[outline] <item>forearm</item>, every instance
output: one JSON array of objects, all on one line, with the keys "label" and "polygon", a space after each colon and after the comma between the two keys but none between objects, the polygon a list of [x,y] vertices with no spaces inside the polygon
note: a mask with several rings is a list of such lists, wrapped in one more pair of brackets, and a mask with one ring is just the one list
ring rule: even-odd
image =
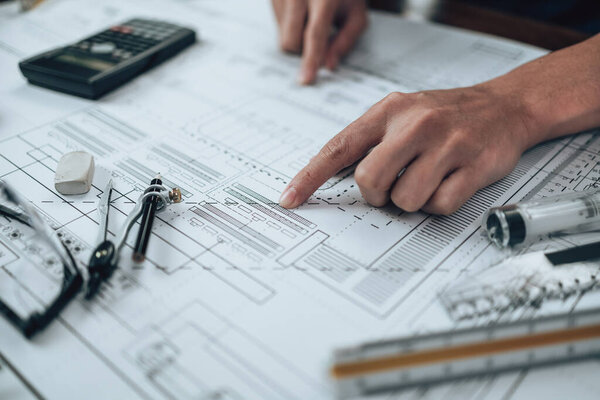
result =
[{"label": "forearm", "polygon": [[366,201],[374,206],[383,206],[391,200],[398,207],[408,212],[422,209],[431,213],[449,214],[455,211],[479,189],[500,179],[513,170],[524,150],[539,142],[600,125],[600,34],[588,41],[530,62],[501,77],[471,87],[410,93],[393,93],[376,104],[327,143],[321,150],[290,182],[281,196],[280,203],[285,208],[296,208],[338,171],[359,161],[354,173],[356,183]]},{"label": "forearm", "polygon": [[498,93],[503,93],[511,97],[522,109],[524,121],[528,128],[528,138],[524,141],[526,148],[542,141],[600,126],[600,34],[583,42],[532,61],[504,75],[483,84]]}]

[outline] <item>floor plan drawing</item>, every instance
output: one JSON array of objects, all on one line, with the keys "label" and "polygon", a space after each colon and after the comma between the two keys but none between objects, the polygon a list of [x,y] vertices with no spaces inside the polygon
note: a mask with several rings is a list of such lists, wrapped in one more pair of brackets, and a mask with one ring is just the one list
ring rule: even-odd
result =
[{"label": "floor plan drawing", "polygon": [[[88,262],[98,227],[97,201],[109,178],[114,181],[109,234],[114,236],[152,177],[160,171],[165,186],[181,188],[183,201],[158,213],[145,263],[139,267],[130,261],[134,235],[130,236],[116,272],[91,303],[78,297],[45,332],[28,342],[4,320],[0,318],[0,355],[45,398],[65,398],[85,387],[101,398],[162,399],[325,399],[335,397],[328,373],[332,349],[369,340],[483,322],[455,320],[438,297],[455,279],[486,269],[503,254],[490,246],[479,225],[487,207],[562,191],[581,190],[594,186],[599,179],[600,141],[593,131],[539,145],[526,153],[510,175],[480,191],[454,215],[446,217],[404,212],[394,207],[372,208],[361,197],[350,166],[324,184],[304,205],[290,211],[277,204],[281,190],[328,139],[390,92],[462,86],[497,76],[546,52],[532,47],[469,32],[373,14],[377,22],[337,73],[322,73],[318,85],[300,88],[295,82],[299,58],[278,53],[269,2],[206,0],[173,2],[166,12],[158,0],[80,4],[74,0],[62,0],[48,3],[0,28],[0,69],[9,71],[6,89],[0,89],[0,105],[13,115],[0,139],[0,178],[17,188],[47,218],[82,266]],[[91,32],[135,15],[166,19],[196,28],[201,40],[182,54],[95,103],[30,87],[10,65],[30,54],[79,38],[82,27]],[[42,302],[61,277],[56,260],[36,250],[31,233],[16,223],[0,217],[0,295],[17,304]],[[578,399],[597,395],[597,361],[581,365],[504,375],[396,394],[381,398],[454,398],[511,399],[528,398],[533,384],[563,375],[577,378],[557,380],[556,393],[566,392],[580,384]],[[83,149],[96,157],[96,171],[91,192],[66,198],[53,188],[53,172],[62,153]],[[540,313],[584,307],[599,299],[596,291],[550,302],[538,309],[517,309],[507,318],[522,318]],[[12,35],[31,26],[50,33],[39,43],[26,34]],[[16,108],[31,101],[32,115],[22,115]],[[392,33],[412,40],[379,40]],[[568,245],[557,240],[550,245],[558,248]],[[9,105],[7,93],[19,99]]]}]

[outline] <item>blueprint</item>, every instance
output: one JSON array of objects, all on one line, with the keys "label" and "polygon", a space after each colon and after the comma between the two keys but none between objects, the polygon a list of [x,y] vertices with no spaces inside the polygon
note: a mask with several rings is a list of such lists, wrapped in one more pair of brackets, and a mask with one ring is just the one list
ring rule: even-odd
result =
[{"label": "blueprint", "polygon": [[[117,270],[93,302],[78,297],[47,330],[29,342],[0,317],[0,398],[3,393],[3,374],[16,374],[30,392],[41,398],[158,399],[329,399],[335,396],[327,371],[335,348],[371,340],[485,322],[456,320],[440,301],[438,294],[460,277],[488,267],[506,255],[491,247],[479,226],[482,213],[491,206],[557,192],[588,189],[600,178],[600,139],[590,132],[546,143],[527,152],[511,175],[480,191],[452,217],[438,217],[420,213],[405,213],[394,207],[372,208],[363,201],[350,169],[339,172],[298,209],[288,211],[276,205],[281,190],[326,141],[388,93],[470,85],[507,72],[521,64],[545,54],[543,50],[505,40],[375,13],[371,14],[371,28],[337,73],[323,72],[315,86],[301,87],[295,83],[300,59],[280,53],[268,0],[110,1],[48,0],[26,15],[18,15],[13,4],[0,9],[0,178],[18,188],[57,230],[81,265],[88,261],[98,228],[97,201],[109,178],[114,181],[109,232],[114,235],[152,177],[159,171],[166,186],[181,188],[184,200],[158,214],[145,263],[139,267],[130,262],[132,234]],[[18,71],[17,61],[44,50],[71,42],[134,16],[164,19],[196,29],[200,41],[171,60],[94,103],[28,85]],[[595,398],[600,388],[597,361],[505,375],[394,394],[384,398],[519,399],[533,396]],[[6,219],[0,219],[0,295],[19,305],[24,292],[34,301],[61,278],[55,262],[33,247],[30,234]],[[96,168],[92,190],[86,195],[65,197],[53,189],[53,172],[62,153],[82,149],[95,156]],[[540,309],[518,309],[506,319],[600,305],[599,294],[594,292],[546,302]],[[543,245],[559,248],[573,244],[562,239]]]}]

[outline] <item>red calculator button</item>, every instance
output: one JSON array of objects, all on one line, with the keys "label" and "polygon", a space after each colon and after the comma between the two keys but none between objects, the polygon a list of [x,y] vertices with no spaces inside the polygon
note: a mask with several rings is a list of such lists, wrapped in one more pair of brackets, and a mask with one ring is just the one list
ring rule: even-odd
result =
[{"label": "red calculator button", "polygon": [[132,28],[128,26],[114,26],[110,28],[111,31],[118,32],[126,34],[128,34],[132,32]]}]

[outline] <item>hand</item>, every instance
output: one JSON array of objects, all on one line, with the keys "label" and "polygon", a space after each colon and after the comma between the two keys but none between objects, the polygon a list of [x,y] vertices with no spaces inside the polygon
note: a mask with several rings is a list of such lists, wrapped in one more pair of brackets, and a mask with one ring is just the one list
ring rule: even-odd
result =
[{"label": "hand", "polygon": [[[350,50],[367,25],[367,14],[365,0],[272,0],[274,10],[279,27],[280,47],[285,51],[295,53],[302,52],[303,56],[299,80],[303,84],[312,83],[315,79],[319,68],[324,64],[331,70],[336,68],[342,56]],[[337,28],[337,33],[331,38],[332,28]]]},{"label": "hand", "polygon": [[522,153],[531,143],[532,120],[528,116],[525,105],[509,92],[494,89],[491,85],[482,84],[474,87],[420,92],[411,94],[392,93],[375,105],[326,144],[321,150],[292,180],[282,194],[280,204],[287,208],[294,208],[306,201],[311,194],[337,172],[364,157],[355,169],[355,179],[365,200],[375,206],[382,206],[391,201],[401,209],[411,212],[421,209],[434,214],[449,214],[455,211],[478,190],[505,176],[514,168]]},{"label": "hand", "polygon": [[524,150],[542,141],[600,126],[600,34],[581,43],[531,61],[502,76],[472,87],[407,94],[393,93],[378,103],[331,140],[290,182],[280,198],[280,205],[290,209],[301,204],[330,177],[340,170],[355,163],[372,149],[355,169],[355,179],[365,199],[374,206],[382,206],[391,199],[397,206],[407,211],[425,210],[432,213],[449,214],[456,210],[478,190],[501,178],[512,170]]}]

